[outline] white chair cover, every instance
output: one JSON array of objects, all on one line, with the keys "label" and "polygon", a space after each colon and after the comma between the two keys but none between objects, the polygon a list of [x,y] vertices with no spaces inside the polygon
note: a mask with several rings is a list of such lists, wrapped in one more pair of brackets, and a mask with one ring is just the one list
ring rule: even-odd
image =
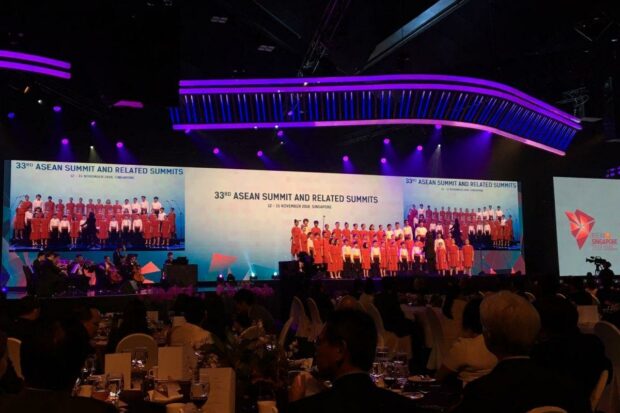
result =
[{"label": "white chair cover", "polygon": [[21,366],[21,359],[20,355],[21,351],[21,340],[10,336],[7,340],[8,357],[11,361],[13,365],[15,371],[18,376],[23,379],[22,371]]},{"label": "white chair cover", "polygon": [[253,340],[259,337],[260,335],[260,330],[258,326],[250,326],[242,332],[240,333],[239,337],[244,340]]},{"label": "white chair cover", "polygon": [[598,310],[598,306],[594,305],[582,305],[577,306],[578,316],[579,314],[578,325],[597,324],[600,320],[600,315]]},{"label": "white chair cover", "polygon": [[399,337],[394,333],[386,330],[385,329],[382,318],[380,313],[374,304],[370,302],[365,302],[363,306],[364,310],[368,313],[373,320],[376,326],[378,338],[377,345],[379,347],[387,347],[388,351],[393,352],[402,352],[406,353],[409,360],[411,357],[411,336]]},{"label": "white chair cover", "polygon": [[312,334],[310,321],[306,314],[305,309],[302,302],[299,298],[295,296],[293,298],[289,315],[289,318],[293,318],[293,323],[296,327],[296,336],[304,338],[310,338]]},{"label": "white chair cover", "polygon": [[322,322],[318,307],[314,299],[308,297],[307,301],[307,305],[310,313],[311,326],[312,330],[312,336],[309,338],[312,340],[316,339],[319,335],[323,327],[323,322]]},{"label": "white chair cover", "polygon": [[567,411],[561,408],[553,406],[544,406],[542,407],[538,407],[530,410],[526,413],[567,413]]},{"label": "white chair cover", "polygon": [[525,292],[524,293],[525,297],[527,298],[530,303],[532,303],[537,300],[536,299],[535,295],[532,293],[527,291]]},{"label": "white chair cover", "polygon": [[158,364],[158,345],[154,338],[149,335],[140,333],[132,334],[125,337],[116,345],[116,353],[121,353],[132,352],[137,349],[146,349],[147,355],[147,359],[145,364],[145,368],[149,369]]},{"label": "white chair cover", "polygon": [[443,354],[446,352],[444,341],[444,335],[442,326],[438,315],[432,307],[427,307],[426,311],[426,315],[432,336],[433,336],[433,343],[427,364],[427,368],[431,370],[436,370],[441,367]]},{"label": "white chair cover", "polygon": [[290,317],[283,326],[280,332],[278,340],[278,345],[279,343],[280,348],[283,348],[286,342],[286,339],[289,331],[294,321],[295,320],[291,317]]},{"label": "white chair cover", "polygon": [[371,303],[366,303],[366,311],[370,316],[373,319],[377,332],[378,339],[377,344],[378,347],[382,347],[386,346],[385,337],[386,333],[383,322],[382,318],[377,308]]},{"label": "white chair cover", "polygon": [[613,375],[612,382],[605,388],[599,404],[598,409],[605,412],[620,412],[620,376],[615,372],[620,372],[620,331],[611,323],[605,321],[601,321],[595,325],[594,330],[595,335],[599,337],[604,344],[606,356],[611,360]]},{"label": "white chair cover", "polygon": [[601,397],[606,386],[609,375],[609,370],[604,370],[601,374],[597,383],[590,396],[591,407],[593,412],[597,410]]}]

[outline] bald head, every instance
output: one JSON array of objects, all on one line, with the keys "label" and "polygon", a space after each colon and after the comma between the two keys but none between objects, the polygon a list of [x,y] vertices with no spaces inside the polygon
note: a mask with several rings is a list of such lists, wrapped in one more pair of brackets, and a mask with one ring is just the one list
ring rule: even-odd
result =
[{"label": "bald head", "polygon": [[485,341],[489,350],[500,359],[515,356],[528,356],[538,335],[541,324],[539,315],[533,305],[524,298],[516,294],[506,291],[502,291],[485,297],[480,307],[480,315]]}]

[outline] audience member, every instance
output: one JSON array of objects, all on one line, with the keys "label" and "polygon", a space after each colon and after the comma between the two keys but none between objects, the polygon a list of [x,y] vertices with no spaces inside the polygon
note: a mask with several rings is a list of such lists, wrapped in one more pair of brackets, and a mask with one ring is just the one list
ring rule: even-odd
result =
[{"label": "audience member", "polygon": [[445,299],[442,306],[442,312],[445,318],[442,321],[444,341],[450,345],[455,342],[457,338],[461,336],[462,330],[462,325],[463,313],[467,300],[463,295],[459,286],[454,283],[449,283],[446,290]]},{"label": "audience member", "polygon": [[27,388],[17,395],[5,395],[0,398],[0,411],[6,412],[84,413],[112,413],[116,411],[112,405],[95,399],[71,396],[72,389],[81,371],[86,355],[75,344],[75,340],[63,327],[60,322],[38,323],[30,339],[22,343],[21,350],[21,358],[22,372],[25,378]]},{"label": "audience member", "polygon": [[489,374],[471,382],[465,388],[461,403],[454,411],[459,412],[487,412],[522,413],[534,408],[544,406],[556,406],[571,412],[590,412],[589,400],[578,389],[575,383],[557,373],[539,366],[528,357],[540,330],[540,318],[534,307],[525,299],[513,293],[503,291],[485,297],[480,308],[480,312],[484,338],[488,349],[498,358],[499,362]]},{"label": "audience member", "polygon": [[235,309],[237,313],[246,314],[249,319],[253,322],[261,320],[264,330],[269,333],[273,333],[275,330],[275,323],[272,315],[266,308],[256,303],[256,297],[254,293],[247,289],[243,288],[236,292],[233,298]]},{"label": "audience member", "polygon": [[370,278],[365,281],[362,294],[360,295],[359,302],[364,308],[367,304],[372,303],[374,304],[374,300],[375,288],[373,279]]},{"label": "audience member", "polygon": [[321,320],[325,320],[330,317],[334,310],[334,306],[330,297],[325,291],[324,286],[322,282],[314,282],[310,289],[310,297],[314,300],[317,305],[321,319]]},{"label": "audience member", "polygon": [[7,338],[6,334],[0,331],[0,397],[5,394],[17,394],[23,389],[23,382],[17,375],[11,361],[8,357]]},{"label": "audience member", "polygon": [[196,297],[191,297],[187,303],[184,312],[186,323],[180,325],[173,328],[170,335],[170,344],[173,346],[188,346],[192,348],[197,348],[204,344],[212,344],[213,340],[210,332],[200,327],[205,317],[205,312],[204,305],[201,299]]},{"label": "audience member", "polygon": [[353,310],[364,311],[364,310],[359,301],[354,297],[350,295],[346,295],[341,298],[336,307],[337,312],[338,311],[343,310]]},{"label": "audience member", "polygon": [[31,296],[25,296],[19,300],[17,314],[17,318],[11,322],[7,330],[7,334],[9,337],[13,337],[23,341],[33,333],[35,324],[38,322],[41,312],[41,308],[39,300],[35,297]]},{"label": "audience member", "polygon": [[407,412],[416,412],[414,401],[390,391],[376,387],[368,374],[374,360],[377,342],[377,333],[373,320],[366,314],[360,311],[343,310],[336,311],[326,324],[317,341],[316,354],[317,367],[320,375],[331,380],[333,384],[331,389],[309,397],[302,398],[306,391],[306,376],[301,375],[296,378],[290,393],[291,402],[289,411],[294,413],[311,412],[348,412],[365,413],[388,412],[392,413]]},{"label": "audience member", "polygon": [[221,341],[226,341],[226,330],[230,324],[230,317],[226,310],[226,307],[221,296],[214,294],[207,294],[204,300],[206,316],[201,325],[202,328],[210,332]]},{"label": "audience member", "polygon": [[129,302],[123,311],[123,315],[118,328],[114,329],[110,332],[107,349],[107,352],[111,353],[115,352],[117,344],[126,336],[137,333],[150,334],[150,332],[146,315],[146,308],[143,302],[137,299],[136,299]]},{"label": "audience member", "polygon": [[467,303],[464,308],[462,326],[463,327],[462,334],[455,342],[448,353],[443,359],[443,363],[436,376],[440,381],[456,374],[464,385],[491,372],[497,363],[497,358],[487,349],[482,332],[482,327],[480,319],[480,310],[481,298],[474,298]]},{"label": "audience member", "polygon": [[548,297],[536,301],[535,305],[540,315],[542,328],[538,343],[534,347],[532,353],[532,360],[542,366],[553,370],[569,377],[579,385],[585,397],[589,397],[603,371],[608,370],[611,374],[611,364],[605,355],[605,349],[600,339],[594,335],[581,333],[578,327],[578,313],[576,307],[567,300],[559,297]]}]

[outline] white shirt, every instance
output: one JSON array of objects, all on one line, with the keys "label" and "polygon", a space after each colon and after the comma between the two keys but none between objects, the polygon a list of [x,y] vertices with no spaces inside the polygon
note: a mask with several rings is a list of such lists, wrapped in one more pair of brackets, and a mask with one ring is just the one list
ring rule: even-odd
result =
[{"label": "white shirt", "polygon": [[431,222],[429,226],[429,229],[432,231],[436,229],[436,224],[435,222]]},{"label": "white shirt", "polygon": [[122,207],[122,213],[130,213],[131,211],[131,205],[129,204],[123,204]]},{"label": "white shirt", "polygon": [[162,205],[161,204],[159,201],[155,201],[151,204],[151,208],[154,210],[158,210],[161,209]]},{"label": "white shirt", "polygon": [[131,227],[131,220],[129,219],[123,219],[122,222],[122,227]]},{"label": "white shirt", "polygon": [[415,233],[415,237],[419,236],[426,237],[428,231],[426,227],[420,226],[421,227],[417,227]]},{"label": "white shirt", "polygon": [[43,204],[43,200],[35,200],[37,199],[33,200],[33,210],[37,209],[35,208],[40,208],[42,209]]},{"label": "white shirt", "polygon": [[490,232],[491,228],[490,224],[486,223],[488,224],[484,224],[484,231],[486,232]]},{"label": "white shirt", "polygon": [[408,250],[406,248],[402,247],[401,247],[399,252],[402,259],[403,258],[408,258],[409,254]]},{"label": "white shirt", "polygon": [[70,222],[68,220],[64,219],[60,221],[60,228],[65,229],[69,229],[70,225]]},{"label": "white shirt", "polygon": [[403,232],[405,236],[409,235],[410,236],[412,235],[413,231],[412,227],[408,225],[404,227],[403,228]]},{"label": "white shirt", "polygon": [[29,221],[33,218],[33,213],[29,210],[25,212],[25,223],[27,223]]},{"label": "white shirt", "polygon": [[135,212],[139,212],[141,209],[141,204],[138,202],[136,202],[132,204],[132,211]]},{"label": "white shirt", "polygon": [[443,231],[443,225],[441,223],[437,223],[436,228],[437,231]]},{"label": "white shirt", "polygon": [[118,221],[114,220],[115,221],[110,221],[109,226],[109,231],[116,230],[118,230]]},{"label": "white shirt", "polygon": [[147,211],[148,213],[149,203],[148,201],[142,201],[140,204],[141,209],[143,209]]},{"label": "white shirt", "polygon": [[443,239],[436,239],[434,243],[435,250],[437,250],[440,245],[444,246],[445,248],[445,243]]},{"label": "white shirt", "polygon": [[495,216],[496,216],[498,220],[503,217],[503,211],[500,209],[495,211]]},{"label": "white shirt", "polygon": [[360,258],[361,254],[361,252],[359,248],[353,247],[351,249],[351,254],[353,258]]},{"label": "white shirt", "polygon": [[482,212],[482,215],[483,219],[488,219],[489,215],[489,211],[486,210]]},{"label": "white shirt", "polygon": [[419,208],[417,209],[418,215],[424,215],[425,213],[425,209],[423,208]]},{"label": "white shirt", "polygon": [[423,255],[423,247],[419,246],[416,246],[415,243],[412,249],[412,254],[415,256]]},{"label": "white shirt", "polygon": [[400,228],[394,230],[394,237],[397,239],[401,236],[403,235],[403,230]]},{"label": "white shirt", "polygon": [[483,224],[480,222],[479,221],[476,225],[476,230],[478,231],[482,231],[483,229]]},{"label": "white shirt", "polygon": [[342,249],[343,259],[346,256],[351,256],[351,247],[347,245],[346,245],[342,247]]},{"label": "white shirt", "polygon": [[164,221],[166,217],[166,213],[164,212],[160,212],[158,215],[158,221]]},{"label": "white shirt", "polygon": [[307,247],[309,252],[311,250],[309,249],[314,249],[314,243],[312,239],[310,238],[308,238],[307,241]]},{"label": "white shirt", "polygon": [[139,229],[141,230],[142,228],[142,220],[139,218],[133,220],[133,228],[134,230]]},{"label": "white shirt", "polygon": [[476,218],[478,219],[482,219],[483,217],[483,216],[482,212],[478,211],[477,213],[476,211]]},{"label": "white shirt", "polygon": [[175,346],[186,346],[193,351],[195,348],[205,344],[212,344],[213,340],[210,332],[207,331],[196,325],[189,323],[184,323],[184,324],[174,327],[170,334],[170,345]]},{"label": "white shirt", "polygon": [[392,239],[394,234],[395,233],[391,230],[387,230],[386,233],[386,238],[388,239]]},{"label": "white shirt", "polygon": [[374,258],[376,256],[380,257],[380,248],[378,247],[372,247],[371,250],[371,254]]},{"label": "white shirt", "polygon": [[49,229],[52,230],[52,228],[57,227],[55,228],[59,227],[60,221],[58,218],[53,218],[50,220]]},{"label": "white shirt", "polygon": [[81,226],[85,224],[86,222],[86,218],[82,218],[79,223],[80,225]]},{"label": "white shirt", "polygon": [[487,374],[494,368],[498,361],[497,359],[487,348],[482,334],[472,338],[459,337],[453,344],[450,350],[443,360],[443,364],[450,370],[457,372],[459,379],[466,385],[472,381],[481,377]]}]

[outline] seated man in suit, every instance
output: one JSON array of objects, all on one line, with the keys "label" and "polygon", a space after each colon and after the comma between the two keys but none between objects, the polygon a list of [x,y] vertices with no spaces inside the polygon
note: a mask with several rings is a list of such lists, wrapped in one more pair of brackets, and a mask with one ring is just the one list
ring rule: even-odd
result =
[{"label": "seated man in suit", "polygon": [[387,390],[375,386],[368,373],[372,366],[376,351],[377,333],[373,320],[364,312],[353,310],[337,310],[327,322],[317,341],[316,350],[316,360],[319,373],[333,382],[333,388],[304,399],[308,379],[301,375],[296,378],[290,393],[290,413],[306,412],[310,413],[323,412],[369,413],[386,412],[395,413],[416,411],[414,401]]},{"label": "seated man in suit", "polygon": [[571,413],[591,412],[589,401],[578,389],[577,385],[568,378],[539,366],[528,357],[540,330],[540,317],[536,310],[525,298],[507,291],[503,291],[485,297],[480,308],[480,313],[486,347],[499,359],[497,366],[487,375],[471,382],[465,387],[462,401],[454,412],[487,412],[522,413],[534,408],[544,406],[557,406]]},{"label": "seated man in suit", "polygon": [[23,342],[21,348],[21,365],[26,384],[26,389],[18,395],[5,395],[0,398],[0,412],[26,412],[71,413],[85,412],[94,413],[112,413],[117,411],[112,405],[104,402],[89,398],[71,396],[72,389],[79,375],[86,356],[78,339],[72,336],[69,330],[64,327],[58,322],[39,323],[30,339]]}]

